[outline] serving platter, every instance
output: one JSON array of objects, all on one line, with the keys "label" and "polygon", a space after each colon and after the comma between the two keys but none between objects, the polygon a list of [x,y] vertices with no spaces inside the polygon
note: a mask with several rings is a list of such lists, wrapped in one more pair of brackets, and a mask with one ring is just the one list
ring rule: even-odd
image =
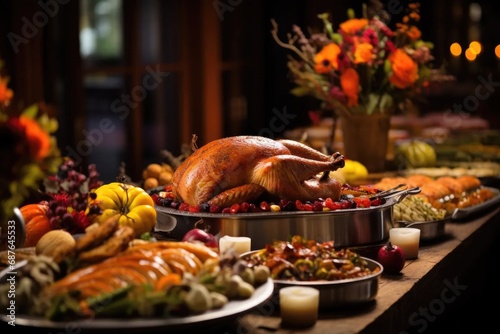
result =
[{"label": "serving platter", "polygon": [[[208,311],[202,314],[182,317],[158,318],[108,318],[84,320],[61,321],[61,322],[52,321],[39,317],[17,314],[15,316],[15,322],[16,326],[20,326],[41,329],[67,331],[69,323],[73,329],[86,330],[90,330],[94,333],[99,332],[121,331],[142,333],[146,330],[161,330],[165,332],[176,330],[192,329],[209,326],[216,326],[229,320],[234,319],[250,312],[267,302],[271,302],[270,300],[273,295],[274,287],[273,281],[269,278],[266,283],[258,287],[250,298],[243,300],[234,300],[230,301],[220,309]],[[7,324],[10,320],[8,315],[2,314],[0,319]],[[0,273],[0,279],[7,274],[10,270],[5,270]]]},{"label": "serving platter", "polygon": [[[319,308],[322,309],[352,306],[363,304],[374,301],[378,293],[379,285],[379,279],[383,272],[383,266],[378,262],[369,258],[361,256],[360,258],[365,261],[367,267],[372,273],[368,275],[360,277],[332,280],[301,281],[293,280],[273,279],[275,288],[274,292],[275,298],[279,299],[279,289],[290,286],[310,287],[320,290]],[[260,251],[252,251],[241,255],[241,258],[250,257],[255,253]]]},{"label": "serving platter", "polygon": [[430,221],[417,221],[415,222],[397,221],[394,222],[394,227],[418,228],[421,232],[420,236],[420,240],[425,241],[430,241],[438,239],[444,236],[446,232],[446,223],[450,222],[451,218],[449,215],[444,218]]},{"label": "serving platter", "polygon": [[456,208],[452,213],[450,217],[452,221],[458,221],[465,220],[473,216],[484,212],[492,208],[500,203],[500,190],[495,188],[489,187],[483,187],[484,189],[488,189],[493,193],[493,197],[479,204],[472,206],[464,208]]},{"label": "serving platter", "polygon": [[392,193],[386,198],[386,202],[380,205],[367,208],[343,209],[319,212],[311,211],[290,211],[239,213],[235,214],[225,213],[191,212],[156,205],[157,215],[157,225],[155,229],[168,233],[173,239],[182,239],[183,235],[201,220],[209,227],[208,231],[216,236],[217,240],[226,235],[237,237],[244,236],[251,238],[251,250],[261,249],[275,240],[286,240],[292,235],[300,235],[320,242],[330,240],[334,240],[336,247],[349,247],[376,243],[388,239],[388,231],[393,225],[392,215],[393,211],[393,206],[409,195],[420,193],[420,188],[411,188]]},{"label": "serving platter", "polygon": [[363,277],[346,279],[335,281],[298,281],[274,280],[275,288],[275,293],[278,293],[281,288],[289,286],[300,286],[317,288],[320,292],[320,297],[319,306],[321,309],[342,307],[362,304],[370,302],[376,299],[379,287],[379,279],[383,271],[382,265],[376,261],[368,258],[362,257],[368,264],[369,269],[377,271],[372,274]]}]

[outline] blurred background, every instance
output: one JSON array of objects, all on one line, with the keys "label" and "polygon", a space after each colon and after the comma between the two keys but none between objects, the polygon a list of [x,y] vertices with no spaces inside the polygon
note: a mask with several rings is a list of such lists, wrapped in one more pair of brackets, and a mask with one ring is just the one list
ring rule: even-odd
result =
[{"label": "blurred background", "polygon": [[[20,108],[41,101],[45,102],[60,122],[57,138],[63,155],[72,157],[83,164],[96,163],[104,181],[113,181],[122,161],[132,179],[140,179],[144,165],[161,159],[160,150],[167,150],[176,155],[181,153],[181,145],[190,143],[192,134],[197,134],[199,145],[221,137],[242,134],[259,134],[275,137],[282,136],[285,131],[309,125],[308,110],[318,109],[318,102],[293,96],[289,92],[292,87],[286,65],[287,51],[277,45],[271,35],[271,18],[277,21],[282,39],[295,23],[305,31],[321,30],[322,24],[316,14],[330,12],[334,25],[346,20],[348,7],[360,15],[363,1],[319,0],[195,0],[187,1],[165,0],[0,0],[0,55],[15,95],[13,104]],[[443,82],[424,94],[425,100],[416,108],[419,116],[431,115],[435,112],[448,112],[481,120],[480,128],[500,129],[499,97],[500,75],[500,35],[498,31],[498,16],[491,1],[450,0],[446,1],[422,1],[421,6],[421,27],[423,39],[433,42],[436,68],[442,66],[456,80]],[[395,14],[388,24],[399,22]],[[394,5],[394,1],[382,1],[384,5]]]}]

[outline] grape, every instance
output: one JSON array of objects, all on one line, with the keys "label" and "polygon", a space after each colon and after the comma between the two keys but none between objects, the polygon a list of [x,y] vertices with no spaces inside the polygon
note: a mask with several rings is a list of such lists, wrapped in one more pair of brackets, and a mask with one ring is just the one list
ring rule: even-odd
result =
[{"label": "grape", "polygon": [[56,209],[59,205],[57,201],[53,201],[49,202],[49,210],[54,211],[54,213]]},{"label": "grape", "polygon": [[59,168],[59,173],[47,178],[46,189],[46,194],[52,197],[49,203],[49,208],[47,215],[53,228],[63,228],[70,232],[82,230],[82,226],[86,226],[88,222],[82,221],[86,217],[84,214],[88,204],[89,192],[99,187],[104,183],[99,179],[100,175],[97,170],[96,165],[92,164],[88,166],[86,174],[80,171],[74,161],[70,159],[65,159]]},{"label": "grape", "polygon": [[50,217],[49,223],[53,230],[54,229],[58,229],[60,225],[60,217],[54,216],[51,219]]},{"label": "grape", "polygon": [[74,221],[74,220],[73,216],[69,213],[65,213],[62,217],[62,223],[66,226],[71,226],[71,225]]}]

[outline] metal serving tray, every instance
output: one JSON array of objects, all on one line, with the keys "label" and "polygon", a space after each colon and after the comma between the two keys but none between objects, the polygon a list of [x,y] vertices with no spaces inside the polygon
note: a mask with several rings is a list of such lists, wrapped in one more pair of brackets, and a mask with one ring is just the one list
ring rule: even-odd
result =
[{"label": "metal serving tray", "polygon": [[[365,257],[361,257],[366,263],[366,267],[372,272],[366,276],[334,280],[319,280],[305,281],[278,279],[273,279],[274,285],[275,286],[273,299],[279,300],[279,289],[290,286],[312,287],[320,291],[319,304],[320,309],[341,307],[362,304],[375,300],[379,287],[379,278],[383,272],[383,267],[379,262]],[[240,256],[243,259],[249,259],[261,250],[256,250],[245,253]]]},{"label": "metal serving tray", "polygon": [[383,268],[381,264],[369,258],[362,257],[367,263],[368,268],[375,273],[363,277],[344,279],[336,281],[299,281],[273,280],[275,285],[274,293],[279,296],[279,290],[284,287],[291,286],[313,287],[320,291],[319,309],[351,306],[366,303],[375,300],[379,289],[379,279],[383,272]]},{"label": "metal serving tray", "polygon": [[495,188],[487,187],[482,187],[488,189],[494,193],[493,197],[479,204],[472,206],[464,208],[458,208],[454,210],[451,216],[451,220],[455,221],[464,220],[473,216],[484,212],[488,210],[498,206],[500,202],[500,190]]},{"label": "metal serving tray", "polygon": [[446,232],[446,223],[450,221],[450,217],[446,217],[438,220],[430,221],[413,222],[397,221],[394,222],[394,227],[399,227],[418,228],[421,232],[420,236],[420,240],[425,241],[429,241],[434,240],[440,238],[444,236]]},{"label": "metal serving tray", "polygon": [[201,219],[209,228],[209,232],[215,235],[217,240],[226,235],[237,237],[246,236],[251,238],[251,250],[263,249],[268,244],[278,240],[285,240],[294,235],[300,235],[305,238],[323,242],[333,240],[336,248],[370,244],[386,241],[389,236],[388,230],[393,226],[393,206],[403,200],[406,196],[420,193],[419,187],[409,189],[397,191],[390,193],[385,197],[386,203],[379,206],[367,208],[346,209],[324,212],[300,211],[290,211],[228,214],[216,213],[193,213],[165,207],[157,206],[157,223],[156,230],[166,232],[174,239],[179,239]]}]

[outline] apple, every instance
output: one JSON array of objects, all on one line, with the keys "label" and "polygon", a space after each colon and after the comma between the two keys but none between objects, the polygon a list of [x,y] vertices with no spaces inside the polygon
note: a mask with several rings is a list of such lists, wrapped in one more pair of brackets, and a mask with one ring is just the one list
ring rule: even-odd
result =
[{"label": "apple", "polygon": [[400,272],[403,268],[405,264],[406,258],[405,254],[402,248],[396,245],[391,245],[393,244],[389,241],[379,249],[377,256],[378,261],[383,267],[385,272],[389,274],[396,274]]},{"label": "apple", "polygon": [[191,242],[200,242],[211,248],[218,248],[218,244],[214,236],[206,231],[202,229],[196,227],[190,230],[183,236],[182,241]]}]

